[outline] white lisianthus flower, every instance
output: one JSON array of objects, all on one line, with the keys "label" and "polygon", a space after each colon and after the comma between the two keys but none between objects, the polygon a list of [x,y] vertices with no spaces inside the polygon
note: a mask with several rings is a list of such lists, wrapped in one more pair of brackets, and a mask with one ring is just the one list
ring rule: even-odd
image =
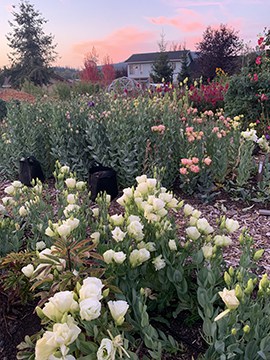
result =
[{"label": "white lisianthus flower", "polygon": [[154,266],[156,271],[158,271],[162,269],[166,266],[166,262],[165,261],[162,257],[162,255],[160,255],[158,256],[152,260],[152,262]]},{"label": "white lisianthus flower", "polygon": [[115,253],[115,251],[111,249],[108,250],[103,253],[103,258],[105,263],[109,264],[113,262],[113,258]]},{"label": "white lisianthus flower", "polygon": [[101,300],[102,298],[102,289],[104,286],[101,281],[100,279],[93,277],[89,277],[83,280],[83,284],[80,289],[79,292],[80,301],[81,300],[88,299],[92,298],[91,299]]},{"label": "white lisianthus flower", "polygon": [[147,181],[147,176],[145,175],[140,175],[142,176],[138,176],[137,175],[136,180],[138,184],[143,183]]},{"label": "white lisianthus flower", "polygon": [[123,195],[115,201],[117,201],[121,206],[123,206],[128,203],[132,196],[133,196],[133,192],[134,192],[132,188],[127,188],[123,190]]},{"label": "white lisianthus flower", "polygon": [[96,231],[97,232],[92,233],[90,237],[91,237],[92,240],[95,245],[99,244],[100,238],[100,232]]},{"label": "white lisianthus flower", "polygon": [[202,233],[207,235],[213,232],[214,230],[214,228],[208,223],[207,219],[203,218],[199,218],[201,219],[198,219],[196,226],[198,230]]},{"label": "white lisianthus flower", "polygon": [[136,215],[130,215],[128,218],[128,222],[129,224],[134,221],[136,221],[140,222],[140,217]]},{"label": "white lisianthus flower", "polygon": [[8,186],[4,189],[4,191],[5,193],[9,195],[14,195],[16,190],[15,191],[15,187],[12,185]]},{"label": "white lisianthus flower", "polygon": [[170,193],[165,192],[161,192],[158,197],[160,199],[166,203],[168,203],[173,199],[173,195]]},{"label": "white lisianthus flower", "polygon": [[115,214],[111,216],[110,217],[110,222],[115,226],[121,226],[124,222],[124,218],[122,214],[118,215],[119,214]]},{"label": "white lisianthus flower", "polygon": [[5,205],[4,207],[1,203],[0,206],[0,214],[6,212],[6,210]]},{"label": "white lisianthus flower", "polygon": [[145,247],[147,250],[151,252],[156,251],[156,244],[153,242],[147,242],[146,244],[145,242]]},{"label": "white lisianthus flower", "polygon": [[144,262],[148,260],[150,257],[150,253],[147,249],[143,248],[141,249],[137,249],[133,250],[130,254],[129,260],[131,264],[132,267],[135,267],[140,265]]},{"label": "white lisianthus flower", "polygon": [[236,309],[239,305],[240,304],[239,301],[236,296],[235,291],[234,289],[230,290],[224,288],[222,292],[221,291],[219,292],[218,293],[227,307],[227,308],[231,310]]},{"label": "white lisianthus flower", "polygon": [[36,243],[36,250],[38,251],[42,250],[46,248],[46,245],[44,241],[40,241]]},{"label": "white lisianthus flower", "polygon": [[144,238],[143,227],[144,227],[140,222],[135,220],[136,221],[131,221],[129,225],[127,227],[128,234],[133,237],[134,237],[135,240],[138,241],[142,240]]},{"label": "white lisianthus flower", "polygon": [[61,173],[69,173],[70,169],[70,167],[66,165],[65,165],[61,167],[60,170]]},{"label": "white lisianthus flower", "polygon": [[247,129],[246,131],[242,131],[241,134],[241,135],[245,140],[250,141],[257,142],[258,138],[257,134],[255,129]]},{"label": "white lisianthus flower", "polygon": [[136,190],[136,194],[137,196],[139,192],[142,195],[146,195],[148,192],[148,184],[146,182],[142,182],[138,184]]},{"label": "white lisianthus flower", "polygon": [[119,326],[123,324],[125,316],[129,307],[128,303],[126,301],[120,300],[118,301],[109,301],[108,304],[109,309],[114,320],[116,324],[117,325]]},{"label": "white lisianthus flower", "polygon": [[81,331],[81,330],[76,324],[73,317],[69,314],[65,323],[57,323],[53,325],[53,334],[54,332],[55,339],[59,346],[60,347],[63,345],[69,345],[73,343],[77,338]]},{"label": "white lisianthus flower", "polygon": [[63,212],[66,218],[71,215],[70,214],[70,213],[77,212],[80,208],[80,206],[76,204],[70,204],[66,206]]},{"label": "white lisianthus flower", "polygon": [[82,190],[86,187],[86,183],[83,181],[78,181],[76,184],[76,189],[78,190]]},{"label": "white lisianthus flower", "polygon": [[115,252],[113,256],[113,260],[116,262],[114,263],[121,264],[126,260],[126,254],[124,252],[120,251],[119,252]]},{"label": "white lisianthus flower", "polygon": [[80,309],[80,316],[82,320],[90,321],[96,319],[100,316],[101,312],[101,302],[96,299],[91,298],[87,298],[85,299],[80,301],[79,307]]},{"label": "white lisianthus flower", "polygon": [[66,225],[70,226],[71,230],[72,231],[78,227],[80,222],[80,220],[76,218],[70,217],[72,218],[69,218],[62,223],[64,224],[68,224]]},{"label": "white lisianthus flower", "polygon": [[238,221],[236,220],[231,219],[227,218],[225,222],[225,226],[227,230],[229,233],[233,233],[234,231],[238,230],[240,226]]},{"label": "white lisianthus flower", "polygon": [[171,239],[173,240],[169,240],[168,245],[171,251],[177,251],[177,246],[175,240]]},{"label": "white lisianthus flower", "polygon": [[117,242],[121,242],[123,241],[126,234],[126,232],[124,232],[119,228],[121,227],[116,226],[114,230],[110,233],[112,233],[112,238]]},{"label": "white lisianthus flower", "polygon": [[102,339],[100,346],[97,352],[97,360],[115,360],[116,350],[111,340],[107,338],[103,338],[105,339]]},{"label": "white lisianthus flower", "polygon": [[76,200],[76,196],[73,194],[68,194],[67,196],[67,200],[68,204],[75,204]]},{"label": "white lisianthus flower", "polygon": [[51,331],[46,331],[41,338],[37,340],[35,348],[35,360],[48,360],[56,351],[58,347],[58,345],[55,339],[54,333]]},{"label": "white lisianthus flower", "polygon": [[201,211],[200,211],[196,209],[194,211],[193,209],[192,216],[194,217],[198,219],[199,219],[201,215]]},{"label": "white lisianthus flower", "polygon": [[232,240],[228,236],[222,235],[216,235],[213,240],[214,240],[215,244],[215,245],[220,246],[228,246],[232,244]]},{"label": "white lisianthus flower", "polygon": [[4,197],[3,196],[2,201],[5,206],[10,205],[15,203],[15,200],[11,197],[10,197],[6,196],[8,197]]},{"label": "white lisianthus flower", "polygon": [[47,227],[45,231],[45,235],[46,235],[50,237],[52,237],[56,236],[56,233],[49,227]]},{"label": "white lisianthus flower", "polygon": [[14,188],[19,188],[23,187],[23,185],[21,181],[14,181],[13,180],[12,185]]},{"label": "white lisianthus flower", "polygon": [[22,218],[23,217],[27,216],[28,212],[26,208],[23,206],[22,205],[19,209],[19,214]]},{"label": "white lisianthus flower", "polygon": [[55,294],[53,297],[49,298],[48,302],[44,305],[43,311],[44,315],[54,322],[61,321],[62,318],[64,314],[71,312],[71,313],[77,310],[78,308],[78,303],[74,300],[73,295],[74,297],[74,293],[70,291],[63,291]]},{"label": "white lisianthus flower", "polygon": [[195,217],[191,216],[189,219],[189,225],[192,226],[196,226],[198,219]]},{"label": "white lisianthus flower", "polygon": [[64,238],[65,238],[70,235],[71,231],[72,231],[71,227],[65,223],[63,223],[63,224],[57,227],[56,230],[59,235]]},{"label": "white lisianthus flower", "polygon": [[94,217],[97,218],[98,218],[99,214],[99,208],[93,208],[92,211]]},{"label": "white lisianthus flower", "polygon": [[185,204],[183,209],[185,217],[186,216],[190,216],[194,210],[194,209],[191,205],[187,204]]},{"label": "white lisianthus flower", "polygon": [[205,245],[202,247],[202,251],[205,259],[211,259],[211,258],[213,254],[213,246],[211,245]]},{"label": "white lisianthus flower", "polygon": [[154,198],[153,201],[153,207],[154,211],[158,211],[164,208],[165,206],[165,202],[162,200],[158,198]]},{"label": "white lisianthus flower", "polygon": [[70,189],[74,189],[76,186],[76,179],[72,178],[69,178],[65,180],[65,182],[66,186]]},{"label": "white lisianthus flower", "polygon": [[176,198],[172,198],[172,200],[167,203],[167,206],[172,209],[176,209],[178,207],[179,203],[177,199]]},{"label": "white lisianthus flower", "polygon": [[30,278],[33,274],[34,270],[34,266],[31,264],[26,265],[28,266],[24,266],[21,270],[26,277]]},{"label": "white lisianthus flower", "polygon": [[188,236],[191,240],[196,241],[201,235],[201,234],[195,226],[191,226],[186,229],[186,232]]},{"label": "white lisianthus flower", "polygon": [[155,188],[157,183],[157,180],[153,178],[147,178],[146,182],[149,188]]},{"label": "white lisianthus flower", "polygon": [[36,184],[33,188],[34,192],[37,194],[41,194],[43,189],[43,188],[42,184],[38,183],[40,184]]}]

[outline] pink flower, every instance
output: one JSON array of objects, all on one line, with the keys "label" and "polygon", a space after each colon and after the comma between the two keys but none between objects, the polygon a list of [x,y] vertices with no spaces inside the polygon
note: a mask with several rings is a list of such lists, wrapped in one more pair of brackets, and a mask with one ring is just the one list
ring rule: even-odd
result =
[{"label": "pink flower", "polygon": [[184,175],[188,174],[187,168],[180,168],[179,172],[180,170],[180,174]]},{"label": "pink flower", "polygon": [[188,163],[188,159],[184,158],[181,159],[181,164],[183,165],[187,165]]},{"label": "pink flower", "polygon": [[199,159],[196,157],[192,157],[192,160],[193,164],[198,164],[199,163]]},{"label": "pink flower", "polygon": [[195,137],[193,136],[189,136],[188,138],[188,142],[193,142],[195,139]]},{"label": "pink flower", "polygon": [[258,75],[255,73],[253,77],[253,79],[256,83],[258,80]]},{"label": "pink flower", "polygon": [[264,39],[265,38],[261,37],[258,39],[258,44],[259,46],[263,43]]},{"label": "pink flower", "polygon": [[198,165],[191,165],[190,167],[190,171],[194,173],[199,173],[200,169]]},{"label": "pink flower", "polygon": [[267,101],[268,100],[268,96],[264,94],[262,94],[260,98],[261,101]]},{"label": "pink flower", "polygon": [[207,157],[202,161],[208,166],[211,164],[212,160],[208,157]]},{"label": "pink flower", "polygon": [[189,132],[193,132],[194,128],[192,127],[186,127],[186,132],[188,133]]},{"label": "pink flower", "polygon": [[261,63],[261,61],[262,57],[260,56],[259,55],[256,59],[255,63],[258,65],[262,64]]},{"label": "pink flower", "polygon": [[187,166],[189,166],[193,165],[193,163],[191,159],[187,159]]}]

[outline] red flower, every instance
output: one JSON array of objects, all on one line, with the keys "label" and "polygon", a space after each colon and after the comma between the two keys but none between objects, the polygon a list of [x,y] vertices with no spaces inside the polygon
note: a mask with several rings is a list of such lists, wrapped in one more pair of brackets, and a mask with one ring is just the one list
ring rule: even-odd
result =
[{"label": "red flower", "polygon": [[264,39],[265,38],[261,37],[258,39],[258,44],[259,46],[263,43]]},{"label": "red flower", "polygon": [[268,96],[264,94],[262,94],[260,98],[261,101],[267,101],[268,100]]},{"label": "red flower", "polygon": [[255,59],[257,60],[255,61],[257,65],[260,65],[261,64],[261,60],[262,58],[263,57],[259,56]]},{"label": "red flower", "polygon": [[256,83],[258,80],[258,76],[256,72],[253,77],[253,79]]}]

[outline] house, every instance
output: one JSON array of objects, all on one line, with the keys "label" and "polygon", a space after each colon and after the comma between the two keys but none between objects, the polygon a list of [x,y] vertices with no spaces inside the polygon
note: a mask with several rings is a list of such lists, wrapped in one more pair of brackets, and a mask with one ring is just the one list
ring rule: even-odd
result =
[{"label": "house", "polygon": [[[127,65],[128,77],[136,80],[141,83],[148,83],[150,80],[150,75],[152,71],[152,67],[154,63],[159,56],[160,52],[154,52],[152,53],[144,53],[134,54],[129,57],[125,62]],[[177,77],[181,69],[181,59],[183,55],[185,50],[178,51],[166,51],[166,53],[174,71],[173,74],[173,82],[177,82]],[[197,56],[197,53],[188,50],[187,54],[189,61],[188,65],[190,65]]]}]

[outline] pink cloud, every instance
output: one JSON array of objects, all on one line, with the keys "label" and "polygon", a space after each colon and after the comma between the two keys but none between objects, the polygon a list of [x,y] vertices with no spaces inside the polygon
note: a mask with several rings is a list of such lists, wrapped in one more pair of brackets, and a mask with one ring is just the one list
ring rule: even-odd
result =
[{"label": "pink cloud", "polygon": [[106,37],[99,39],[92,39],[88,41],[77,43],[72,46],[72,56],[81,58],[81,65],[83,65],[83,60],[86,54],[90,52],[94,46],[99,55],[99,59],[102,63],[103,58],[107,55],[115,62],[124,61],[133,53],[147,51],[147,48],[149,48],[149,44],[152,43],[154,48],[156,45],[156,33],[149,31],[143,31],[137,28],[133,27],[125,27],[117,30],[111,33]]},{"label": "pink cloud", "polygon": [[178,9],[178,15],[173,17],[167,17],[163,16],[157,17],[151,17],[146,19],[153,24],[160,25],[169,25],[173,27],[175,27],[185,32],[194,32],[202,30],[205,28],[205,19],[198,13],[192,10],[184,8],[180,8],[182,9]]}]

